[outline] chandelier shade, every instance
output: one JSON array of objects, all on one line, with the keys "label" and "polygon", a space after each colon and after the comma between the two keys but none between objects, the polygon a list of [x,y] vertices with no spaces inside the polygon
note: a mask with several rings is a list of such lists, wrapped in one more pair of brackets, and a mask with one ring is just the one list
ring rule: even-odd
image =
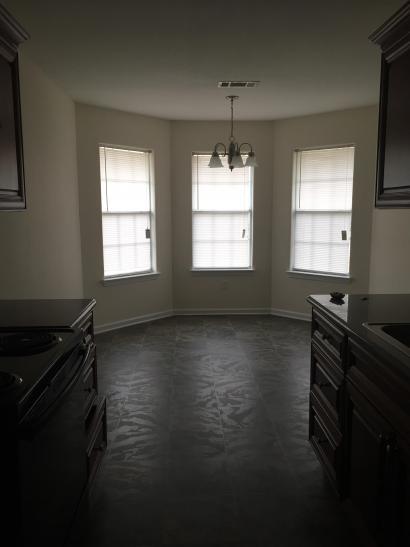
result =
[{"label": "chandelier shade", "polygon": [[214,152],[213,152],[209,162],[209,167],[212,168],[218,168],[223,167],[223,165],[220,157],[217,151],[215,149]]},{"label": "chandelier shade", "polygon": [[[258,165],[255,154],[252,147],[249,143],[245,143],[239,144],[236,140],[233,133],[233,104],[235,100],[239,98],[238,96],[230,95],[225,98],[231,102],[231,133],[229,139],[229,144],[227,148],[224,143],[218,142],[215,146],[209,162],[208,167],[213,168],[219,168],[223,167],[221,156],[228,156],[228,163],[229,169],[248,167],[257,167]],[[247,152],[242,152],[243,147],[247,148]],[[243,155],[247,156],[244,164]]]},{"label": "chandelier shade", "polygon": [[248,155],[245,165],[247,167],[257,167],[258,165],[255,154],[252,150]]}]

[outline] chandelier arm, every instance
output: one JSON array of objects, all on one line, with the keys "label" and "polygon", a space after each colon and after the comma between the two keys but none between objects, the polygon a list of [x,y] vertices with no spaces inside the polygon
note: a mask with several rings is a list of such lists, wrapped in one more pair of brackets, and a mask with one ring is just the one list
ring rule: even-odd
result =
[{"label": "chandelier arm", "polygon": [[[221,142],[217,142],[214,147],[214,151],[223,156],[226,156],[227,153],[225,144]],[[216,149],[219,147],[223,147],[224,151],[223,154]]]},{"label": "chandelier arm", "polygon": [[246,145],[247,146],[250,148],[250,151],[245,153],[248,153],[246,154],[253,153],[253,149],[251,144],[246,142],[245,142],[243,143],[239,146],[239,150],[240,154],[241,152],[242,147]]}]

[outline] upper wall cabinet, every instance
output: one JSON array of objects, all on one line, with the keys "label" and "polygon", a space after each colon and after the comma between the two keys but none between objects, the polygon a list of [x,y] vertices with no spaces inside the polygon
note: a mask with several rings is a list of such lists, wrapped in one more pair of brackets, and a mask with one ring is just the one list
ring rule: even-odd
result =
[{"label": "upper wall cabinet", "polygon": [[26,208],[25,200],[23,152],[21,121],[18,62],[18,46],[29,36],[14,18],[0,4],[0,146],[0,210],[20,210]]},{"label": "upper wall cabinet", "polygon": [[370,36],[370,40],[379,45],[382,53],[379,123],[378,154],[376,193],[376,207],[410,207],[410,2],[406,2],[399,11],[395,14]]}]

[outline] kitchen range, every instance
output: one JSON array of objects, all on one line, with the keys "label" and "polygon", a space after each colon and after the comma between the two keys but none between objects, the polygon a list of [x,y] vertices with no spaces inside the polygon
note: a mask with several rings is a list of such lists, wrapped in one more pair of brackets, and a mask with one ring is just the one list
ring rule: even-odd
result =
[{"label": "kitchen range", "polygon": [[34,300],[30,301],[0,301],[0,417],[2,434],[1,465],[6,471],[1,490],[2,528],[8,546],[23,547],[38,545],[57,547],[64,544],[75,514],[97,470],[106,446],[106,399],[98,395],[96,353],[93,328],[93,316],[94,300]]}]

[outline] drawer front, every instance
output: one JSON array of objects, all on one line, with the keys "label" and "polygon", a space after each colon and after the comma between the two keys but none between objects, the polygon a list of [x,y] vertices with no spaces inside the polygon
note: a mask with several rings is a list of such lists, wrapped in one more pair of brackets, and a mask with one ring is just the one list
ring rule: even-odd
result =
[{"label": "drawer front", "polygon": [[312,317],[312,338],[329,359],[332,359],[342,369],[346,352],[346,336],[343,331],[338,328],[315,310],[313,310]]},{"label": "drawer front", "polygon": [[323,456],[331,467],[336,477],[337,457],[337,446],[332,442],[324,424],[324,423],[316,413],[313,413],[313,423],[312,436],[311,440],[321,452]]},{"label": "drawer front", "polygon": [[312,348],[311,388],[321,400],[322,399],[329,412],[338,423],[342,423],[342,392],[343,376],[337,372],[333,364],[326,359],[320,351],[313,347]]},{"label": "drawer front", "polygon": [[91,312],[87,317],[83,319],[81,323],[78,325],[84,333],[84,337],[86,338],[90,337],[93,341],[94,339],[93,314]]},{"label": "drawer front", "polygon": [[90,424],[89,423],[88,434],[89,442],[87,450],[87,462],[89,483],[91,482],[100,464],[107,446],[106,400],[104,398],[99,400],[93,409],[94,413]]},{"label": "drawer front", "polygon": [[96,398],[97,394],[97,367],[96,359],[95,348],[94,348],[92,357],[91,357],[89,365],[84,372],[83,377],[84,408],[84,414],[86,415],[93,404]]},{"label": "drawer front", "polygon": [[[339,494],[342,495],[342,468],[341,464],[342,448],[342,437],[340,432],[334,430],[333,426],[331,426],[325,416],[315,406],[311,404],[310,409],[310,441],[314,450],[322,463],[325,470],[332,484]],[[313,393],[310,398],[314,398]]]},{"label": "drawer front", "polygon": [[340,427],[329,415],[321,397],[312,390],[310,394],[309,419],[309,439],[332,484],[340,496],[344,497],[342,459],[342,452],[343,448],[342,444],[343,438]]}]

